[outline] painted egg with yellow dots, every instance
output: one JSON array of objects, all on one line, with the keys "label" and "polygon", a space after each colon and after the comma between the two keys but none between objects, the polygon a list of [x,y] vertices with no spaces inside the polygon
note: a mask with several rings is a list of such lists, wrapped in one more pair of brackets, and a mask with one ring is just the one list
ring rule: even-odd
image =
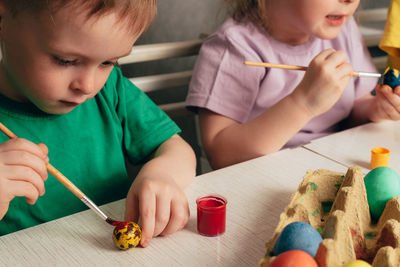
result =
[{"label": "painted egg with yellow dots", "polygon": [[126,250],[130,248],[136,247],[139,243],[141,239],[141,235],[142,233],[141,229],[139,225],[133,222],[120,222],[116,223],[115,228],[113,232],[113,240],[115,244],[118,248],[122,250]]}]

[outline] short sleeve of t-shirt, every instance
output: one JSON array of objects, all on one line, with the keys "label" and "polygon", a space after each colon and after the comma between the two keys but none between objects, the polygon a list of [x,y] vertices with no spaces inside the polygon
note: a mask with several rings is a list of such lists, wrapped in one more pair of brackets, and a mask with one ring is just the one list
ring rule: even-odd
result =
[{"label": "short sleeve of t-shirt", "polygon": [[[194,69],[194,74],[191,79],[189,92],[187,97],[186,102],[189,107],[203,107],[242,122],[246,120],[257,95],[261,80],[265,74],[265,70],[261,68],[248,72],[243,71],[245,60],[256,61],[260,61],[260,57],[257,53],[241,35],[241,31],[247,30],[239,27],[234,29],[230,28],[219,31],[205,41],[202,47]],[[230,38],[229,32],[236,30],[235,38]],[[243,37],[249,35],[249,33],[243,33]]]},{"label": "short sleeve of t-shirt", "polygon": [[112,97],[108,97],[109,101],[116,101],[110,105],[116,106],[117,115],[121,123],[123,131],[123,144],[127,152],[127,155],[130,161],[135,164],[140,163],[162,143],[180,131],[179,127],[161,110],[139,89],[121,74],[120,68],[115,68],[110,75],[105,86],[115,86],[117,90],[102,90],[105,92],[116,94]]}]

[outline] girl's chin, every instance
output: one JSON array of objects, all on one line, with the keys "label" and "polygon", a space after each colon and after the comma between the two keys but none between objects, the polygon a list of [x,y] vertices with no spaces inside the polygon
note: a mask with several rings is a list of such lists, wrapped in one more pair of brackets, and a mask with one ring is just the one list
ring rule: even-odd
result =
[{"label": "girl's chin", "polygon": [[340,31],[340,27],[339,29],[331,29],[327,31],[324,31],[318,34],[315,34],[316,37],[322,39],[326,40],[330,40],[335,38],[339,35]]}]

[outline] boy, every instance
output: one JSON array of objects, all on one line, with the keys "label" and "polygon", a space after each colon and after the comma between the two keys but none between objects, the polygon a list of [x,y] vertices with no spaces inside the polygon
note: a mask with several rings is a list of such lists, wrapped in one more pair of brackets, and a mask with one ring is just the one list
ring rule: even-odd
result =
[{"label": "boy", "polygon": [[[10,140],[3,134],[0,138],[0,234],[8,233],[83,210],[84,204],[53,178],[47,179],[46,164],[48,146],[51,163],[98,205],[119,199],[127,196],[125,220],[137,221],[140,214],[143,231],[141,245],[145,248],[153,236],[170,234],[184,227],[189,217],[188,203],[183,190],[195,176],[195,157],[191,147],[178,136],[179,128],[138,89],[122,76],[119,68],[115,66],[118,59],[129,53],[133,44],[150,23],[156,11],[156,0],[74,0],[70,1],[20,0],[0,0],[0,35],[2,58],[0,69],[0,121],[21,138]],[[155,156],[141,168],[131,187],[124,163],[125,155],[134,164],[148,160],[151,155]],[[36,145],[31,142],[47,144]]]}]

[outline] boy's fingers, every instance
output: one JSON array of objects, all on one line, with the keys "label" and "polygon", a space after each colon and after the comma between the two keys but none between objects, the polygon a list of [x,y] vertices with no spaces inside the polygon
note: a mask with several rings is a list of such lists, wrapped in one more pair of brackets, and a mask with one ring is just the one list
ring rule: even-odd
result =
[{"label": "boy's fingers", "polygon": [[126,202],[125,221],[132,221],[137,223],[139,218],[139,205],[138,200],[136,196],[128,196]]},{"label": "boy's fingers", "polygon": [[37,144],[43,152],[46,156],[48,153],[48,148],[45,144],[41,143],[40,143],[38,144]]},{"label": "boy's fingers", "polygon": [[11,139],[4,142],[2,147],[3,147],[2,151],[17,150],[29,151],[30,153],[35,154],[38,156],[43,155],[43,152],[41,148],[37,145],[33,143],[32,142],[22,138],[14,138],[16,139]]},{"label": "boy's fingers", "polygon": [[15,151],[24,151],[31,154],[35,155],[40,158],[45,159],[43,160],[48,161],[48,159],[47,154],[43,153],[46,151],[48,152],[47,146],[43,144],[39,145],[37,145],[25,139],[21,138],[14,138],[16,139],[11,139],[4,142],[2,145],[0,149],[2,152]]},{"label": "boy's fingers", "polygon": [[28,203],[32,205],[35,203],[39,196],[39,193],[37,189],[30,183],[22,181],[13,181],[9,183],[8,187],[10,191],[11,193],[12,191],[12,197],[10,200],[15,197],[21,197],[25,196]]},{"label": "boy's fingers", "polygon": [[139,207],[142,226],[142,237],[141,242],[140,242],[142,247],[146,247],[149,243],[152,238],[154,233],[155,221],[156,198],[156,196],[148,191],[144,190],[144,191],[139,197]]},{"label": "boy's fingers", "polygon": [[171,200],[168,196],[164,195],[159,195],[157,198],[156,206],[155,225],[153,236],[158,236],[165,228],[170,220],[171,212],[170,206],[171,202]]},{"label": "boy's fingers", "polygon": [[2,219],[4,217],[8,210],[9,206],[9,202],[0,202],[0,219]]},{"label": "boy's fingers", "polygon": [[41,143],[38,144],[38,145],[41,150],[43,151],[44,155],[44,159],[46,162],[47,163],[49,162],[48,153],[48,148],[45,144]]},{"label": "boy's fingers", "polygon": [[161,234],[162,235],[168,235],[174,233],[183,228],[186,224],[189,218],[190,212],[188,206],[177,205],[173,199],[171,206],[171,217],[169,222]]},{"label": "boy's fingers", "polygon": [[[18,166],[23,168],[26,167],[31,169],[35,172],[42,177],[43,181],[47,179],[48,175],[45,164],[44,164],[43,160],[36,155],[30,153],[25,151],[21,151],[15,150],[17,151],[10,151],[6,153],[2,153],[5,155],[3,156],[7,156],[7,160],[6,164],[7,166],[18,167]],[[26,176],[26,173],[25,175],[22,176]]]},{"label": "boy's fingers", "polygon": [[12,168],[8,167],[6,168],[7,174],[8,179],[12,181],[17,181],[29,183],[33,185],[36,189],[41,197],[45,192],[45,189],[42,177],[31,168],[29,167],[22,166],[18,168]]}]

